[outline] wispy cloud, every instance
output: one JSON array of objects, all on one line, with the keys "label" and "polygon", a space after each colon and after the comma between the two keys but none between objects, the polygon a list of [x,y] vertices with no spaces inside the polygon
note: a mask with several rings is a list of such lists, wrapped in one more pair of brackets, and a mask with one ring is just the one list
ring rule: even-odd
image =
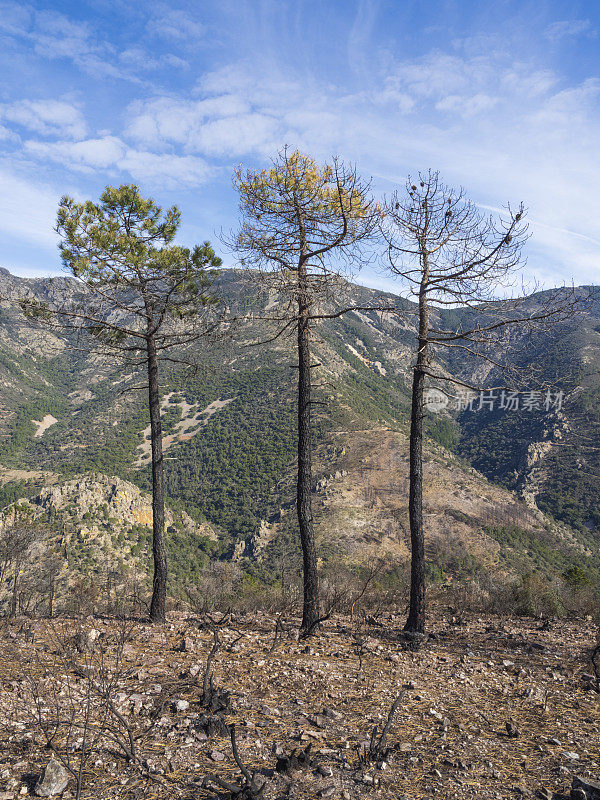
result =
[{"label": "wispy cloud", "polygon": [[184,187],[197,187],[204,183],[214,174],[215,170],[202,159],[192,156],[182,156],[170,154],[160,154],[128,148],[117,164],[118,168],[128,172],[133,178],[146,184],[174,189]]},{"label": "wispy cloud", "polygon": [[75,21],[59,11],[52,9],[39,10],[31,6],[5,0],[0,6],[0,32],[30,47],[34,55],[47,60],[66,60],[71,62],[84,73],[94,78],[109,78],[138,83],[142,82],[138,72],[161,67],[185,66],[186,62],[179,57],[166,53],[157,57],[140,47],[128,48],[121,50],[97,32],[92,23],[87,21]]},{"label": "wispy cloud", "polygon": [[87,132],[87,127],[84,117],[80,108],[68,102],[60,100],[38,100],[34,101],[25,99],[21,101],[7,104],[0,104],[0,120],[15,124],[42,135],[52,135],[77,139],[83,138]]},{"label": "wispy cloud", "polygon": [[[138,10],[127,4],[95,0],[96,15],[81,11],[78,22],[55,4],[28,5],[0,1],[0,36],[10,52],[22,56],[13,93],[3,93],[0,109],[0,136],[8,173],[33,181],[36,170],[46,183],[74,181],[84,197],[97,190],[98,182],[133,180],[170,193],[174,199],[195,197],[188,207],[195,213],[200,206],[217,226],[232,224],[236,206],[226,175],[236,161],[259,167],[285,143],[310,151],[320,159],[336,154],[358,163],[360,171],[375,176],[374,191],[389,191],[418,169],[438,168],[449,183],[463,185],[476,202],[492,206],[523,200],[530,209],[533,237],[528,247],[530,271],[545,280],[572,272],[580,282],[596,279],[600,234],[596,195],[600,179],[597,145],[600,135],[600,85],[592,54],[597,19],[589,9],[589,19],[553,19],[549,8],[541,9],[528,29],[529,10],[509,0],[511,25],[497,34],[482,24],[468,23],[440,0],[434,0],[429,12],[416,13],[412,4],[388,4],[374,0],[334,1],[335,14],[327,14],[315,3],[213,0],[197,5],[151,3]],[[51,96],[45,100],[33,94],[31,85]],[[568,48],[579,57],[573,68]],[[518,14],[524,30],[515,34]],[[19,184],[22,197],[33,197]],[[202,195],[190,190],[203,185]]]},{"label": "wispy cloud", "polygon": [[118,137],[108,135],[103,137],[75,142],[63,141],[50,143],[31,140],[24,142],[24,151],[34,158],[44,161],[54,161],[69,169],[87,174],[93,174],[100,170],[106,170],[116,175],[127,173],[136,180],[143,180],[145,184],[154,186],[159,184],[163,187],[175,188],[185,186],[196,186],[206,181],[212,173],[211,167],[203,160],[197,157],[154,153],[135,149],[128,146]]},{"label": "wispy cloud", "polygon": [[[477,200],[493,199],[495,203],[524,200],[535,217],[546,222],[534,230],[532,269],[545,278],[550,273],[544,260],[555,262],[559,254],[589,278],[594,259],[599,257],[597,245],[575,237],[586,230],[594,241],[600,234],[595,198],[600,172],[595,153],[600,136],[599,85],[594,78],[566,88],[558,75],[531,62],[516,60],[500,48],[489,53],[469,54],[434,52],[414,60],[390,64],[380,87],[370,92],[347,94],[334,85],[313,87],[281,72],[276,76],[266,67],[235,64],[204,76],[199,85],[200,98],[156,98],[132,105],[126,135],[157,149],[176,147],[205,158],[266,156],[287,141],[323,156],[338,152],[359,161],[361,169],[399,181],[411,170],[430,167],[439,168],[449,181],[464,184]],[[377,182],[383,190],[389,182]]]},{"label": "wispy cloud", "polygon": [[157,56],[154,55],[147,49],[137,46],[124,50],[119,53],[119,61],[123,64],[141,70],[154,70],[166,67],[171,67],[181,69],[189,69],[189,63],[184,59],[171,53],[161,54]]},{"label": "wispy cloud", "polygon": [[30,26],[33,13],[31,7],[25,4],[13,2],[10,0],[3,0],[0,3],[0,32],[10,35],[26,35]]},{"label": "wispy cloud", "polygon": [[185,11],[162,5],[155,13],[147,23],[147,31],[155,36],[179,43],[198,43],[206,33],[206,28],[204,24],[195,19]]},{"label": "wispy cloud", "polygon": [[159,148],[181,145],[186,151],[212,156],[233,158],[253,154],[268,156],[288,141],[306,141],[309,133],[331,145],[336,138],[335,132],[340,126],[340,114],[343,110],[343,101],[327,92],[314,92],[297,80],[271,74],[268,70],[242,63],[231,65],[203,76],[196,90],[202,99],[160,97],[144,102],[136,102],[129,109],[129,122],[124,133],[135,140]]},{"label": "wispy cloud", "polygon": [[126,148],[121,140],[113,136],[104,137],[74,142],[61,141],[53,143],[30,140],[23,143],[25,152],[38,159],[55,161],[71,169],[78,169],[91,174],[99,169],[105,169],[115,165],[124,155]]},{"label": "wispy cloud", "polygon": [[591,37],[595,37],[597,35],[591,24],[590,20],[584,19],[577,19],[573,20],[567,20],[557,21],[548,26],[544,32],[545,37],[552,42],[557,42],[563,39],[568,38],[576,37],[584,34]]},{"label": "wispy cloud", "polygon": [[168,98],[158,98],[144,104],[137,104],[130,110],[131,118],[125,134],[137,141],[160,148],[174,144],[182,146],[187,152],[198,152],[208,155],[227,155],[233,157],[254,152],[265,154],[280,145],[283,132],[280,118],[265,110],[256,111],[240,92],[202,100],[187,100]]},{"label": "wispy cloud", "polygon": [[20,176],[0,167],[0,183],[4,189],[0,193],[0,230],[4,239],[22,240],[34,243],[46,250],[55,249],[58,237],[53,231],[59,195],[46,185],[30,178]]}]

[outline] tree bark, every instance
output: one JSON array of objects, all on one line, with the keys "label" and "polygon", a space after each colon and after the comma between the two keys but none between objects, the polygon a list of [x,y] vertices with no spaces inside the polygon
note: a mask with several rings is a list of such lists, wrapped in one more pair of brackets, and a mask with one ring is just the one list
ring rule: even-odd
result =
[{"label": "tree bark", "polygon": [[158,382],[158,364],[155,341],[153,335],[149,335],[147,341],[148,373],[149,405],[151,432],[152,474],[152,485],[153,537],[152,544],[154,568],[153,589],[150,610],[150,620],[154,622],[164,622],[166,617],[167,563],[165,531],[164,470],[162,439],[162,426],[160,412],[160,402]]},{"label": "tree bark", "polygon": [[17,615],[18,601],[18,587],[20,571],[20,563],[16,561],[14,569],[13,581],[12,594],[11,605],[9,615],[12,619]]},{"label": "tree bark", "polygon": [[53,609],[55,589],[55,581],[56,580],[52,579],[49,590],[48,611],[48,616],[51,620],[53,617]]},{"label": "tree bark", "polygon": [[308,636],[316,629],[319,619],[319,593],[312,507],[312,475],[311,454],[312,446],[311,423],[311,374],[309,336],[309,309],[306,295],[302,288],[302,282],[305,278],[305,267],[301,267],[299,276],[301,288],[299,295],[298,342],[299,373],[298,382],[298,465],[297,488],[297,511],[303,558],[303,613],[300,631]]},{"label": "tree bark", "polygon": [[410,633],[423,633],[425,629],[425,562],[423,516],[423,432],[425,368],[428,362],[428,324],[427,286],[428,276],[427,260],[424,258],[424,273],[419,295],[419,325],[417,358],[413,374],[410,436],[409,495],[409,517],[411,541],[411,580],[409,614],[404,630]]}]

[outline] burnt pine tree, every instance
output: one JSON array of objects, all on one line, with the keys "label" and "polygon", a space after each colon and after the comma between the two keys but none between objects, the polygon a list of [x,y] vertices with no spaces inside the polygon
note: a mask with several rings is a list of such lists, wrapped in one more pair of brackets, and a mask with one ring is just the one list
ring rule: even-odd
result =
[{"label": "burnt pine tree", "polygon": [[[509,206],[505,215],[498,217],[486,216],[466,197],[462,189],[457,190],[443,184],[438,173],[430,170],[414,182],[409,178],[404,191],[394,193],[385,204],[382,230],[387,246],[387,265],[393,276],[401,280],[417,303],[417,343],[413,369],[409,451],[409,518],[411,545],[411,581],[409,614],[404,630],[410,634],[423,634],[425,627],[425,563],[423,509],[423,430],[426,378],[450,382],[474,391],[516,387],[526,379],[511,363],[498,361],[489,347],[511,326],[535,327],[556,322],[571,314],[577,301],[570,290],[559,291],[534,304],[529,303],[522,289],[514,296],[509,296],[522,264],[522,248],[527,236],[523,205],[514,212]],[[501,381],[501,385],[481,387],[450,377],[434,365],[435,354],[441,348],[457,350],[472,359],[481,359],[486,363],[490,376]],[[461,323],[448,330],[439,329],[439,308],[455,307],[473,309],[472,325]]]},{"label": "burnt pine tree", "polygon": [[30,561],[32,547],[42,538],[43,528],[38,524],[28,519],[26,515],[19,515],[18,509],[13,506],[4,520],[0,521],[0,587],[6,583],[5,578],[11,568],[12,572],[11,580],[12,582],[8,616],[13,617],[17,615],[19,608],[19,597],[21,576],[24,568]]},{"label": "burnt pine tree", "polygon": [[165,211],[151,199],[142,197],[136,185],[105,188],[98,202],[77,203],[70,197],[62,197],[58,211],[56,231],[61,235],[60,250],[63,263],[75,280],[73,292],[61,306],[24,301],[20,304],[25,312],[65,331],[77,334],[76,345],[86,347],[89,342],[96,351],[144,370],[146,374],[151,437],[153,533],[152,543],[154,570],[150,620],[159,622],[165,619],[167,579],[164,480],[159,368],[161,361],[189,365],[187,352],[200,338],[218,326],[211,308],[217,302],[211,291],[212,269],[222,264],[208,242],[191,250],[173,243],[180,221],[180,213],[176,205]]},{"label": "burnt pine tree", "polygon": [[297,514],[303,558],[303,610],[301,631],[306,637],[315,630],[321,619],[312,502],[312,445],[311,410],[313,403],[311,370],[317,365],[311,363],[311,347],[314,325],[320,320],[340,316],[354,307],[342,306],[344,295],[344,276],[348,276],[361,251],[361,247],[377,230],[380,219],[380,209],[369,197],[369,184],[362,181],[354,168],[334,158],[329,164],[318,165],[310,156],[284,148],[275,158],[270,167],[262,171],[236,171],[234,181],[240,200],[241,230],[229,243],[244,265],[257,269],[256,278],[261,284],[276,292],[280,300],[277,311],[263,317],[278,327],[273,339],[285,334],[295,334],[298,363],[297,404],[298,430],[298,455],[296,497]]}]

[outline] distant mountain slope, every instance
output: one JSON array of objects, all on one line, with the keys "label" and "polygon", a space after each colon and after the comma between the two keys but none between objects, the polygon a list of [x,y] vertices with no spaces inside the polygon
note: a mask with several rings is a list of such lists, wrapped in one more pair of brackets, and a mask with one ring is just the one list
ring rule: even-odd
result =
[{"label": "distant mountain slope", "polygon": [[[545,391],[538,393],[529,407],[521,401],[520,410],[501,410],[496,401],[494,410],[463,411],[458,417],[461,428],[461,439],[458,451],[489,478],[517,491],[544,511],[579,529],[600,533],[600,295],[589,286],[579,290],[582,297],[590,298],[582,305],[582,312],[546,330],[531,332],[516,329],[507,340],[496,344],[493,356],[508,357],[512,363],[535,368],[538,376],[531,386],[550,386],[551,405],[561,393],[559,407],[545,408]],[[474,377],[474,363],[460,363],[456,358],[447,362],[448,370],[465,378]],[[530,297],[529,304],[532,308],[544,299],[544,293]],[[492,383],[499,380],[500,375],[491,372],[487,379]]]},{"label": "distant mountain slope", "polygon": [[[597,549],[600,527],[599,467],[597,451],[587,445],[596,436],[599,417],[600,305],[595,301],[585,315],[533,336],[520,331],[498,344],[511,359],[536,361],[542,377],[555,380],[566,393],[563,410],[551,413],[449,412],[428,415],[428,469],[432,477],[428,498],[430,542],[442,552],[443,542],[451,539],[477,561],[510,571],[510,564],[497,553],[507,550],[505,539],[492,528],[520,529],[568,543],[572,556]],[[293,532],[293,468],[295,456],[294,341],[283,337],[270,344],[254,344],[269,333],[251,321],[224,340],[201,344],[198,371],[183,373],[166,368],[162,375],[168,497],[172,505],[214,530],[219,540],[210,547],[215,555],[266,559],[276,537]],[[376,548],[406,558],[406,480],[407,432],[414,325],[411,303],[404,302],[406,317],[390,319],[377,312],[356,312],[319,325],[315,351],[319,399],[328,405],[316,407],[316,506],[320,532],[327,541],[340,544],[347,559]],[[146,451],[148,418],[143,391],[126,391],[144,376],[71,348],[66,338],[38,330],[20,314],[14,300],[28,293],[47,300],[73,290],[69,280],[23,279],[0,273],[0,369],[0,465],[6,470],[45,470],[57,474],[59,483],[93,472],[119,476],[146,490],[151,486]],[[275,307],[279,300],[252,287],[251,275],[234,269],[219,274],[218,289],[236,316]],[[510,491],[485,484],[457,454],[468,460],[485,476],[525,495],[528,502],[576,527],[574,536],[528,509]],[[359,306],[394,301],[395,297],[348,283],[347,303]],[[479,365],[439,353],[440,367],[452,375],[481,378]],[[479,499],[476,507],[461,494],[461,482]],[[4,480],[5,497],[15,495],[15,480]],[[40,489],[39,482],[20,488],[23,495]],[[449,320],[464,312],[454,309],[439,313]],[[494,497],[487,508],[482,498],[488,494]],[[343,480],[328,478],[345,471]],[[465,568],[445,563],[448,570]]]},{"label": "distant mountain slope", "polygon": [[[199,355],[200,366],[194,374],[163,370],[165,434],[168,438],[167,484],[170,497],[183,500],[192,512],[207,518],[229,534],[224,540],[250,537],[275,501],[269,497],[295,457],[293,395],[295,379],[293,342],[283,338],[271,345],[249,346],[269,334],[256,323],[244,327],[222,342],[202,344]],[[143,383],[143,376],[69,348],[67,339],[50,335],[42,356],[41,335],[10,301],[2,303],[0,331],[0,391],[6,412],[0,421],[0,461],[5,467],[28,468],[32,465],[72,475],[93,471],[124,476],[148,489],[149,471],[144,451],[148,424],[144,392],[128,392],[129,387]],[[375,312],[321,325],[315,357],[324,364],[319,378],[323,383],[319,399],[330,402],[328,412],[315,414],[321,431],[328,427],[364,427],[383,421],[404,426],[407,403],[405,376],[409,355],[410,327],[389,323],[390,333]],[[249,294],[245,275],[234,271],[221,273],[219,287],[228,306],[238,314],[278,301],[273,298]],[[0,275],[0,296],[15,299],[30,291],[43,299],[57,289],[43,280],[22,280]],[[374,291],[348,286],[349,302],[365,305],[374,300]],[[42,419],[53,421],[38,436]]]}]

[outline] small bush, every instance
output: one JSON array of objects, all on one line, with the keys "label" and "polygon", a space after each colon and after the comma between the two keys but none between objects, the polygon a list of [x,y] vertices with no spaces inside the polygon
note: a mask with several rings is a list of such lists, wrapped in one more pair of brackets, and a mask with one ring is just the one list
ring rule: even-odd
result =
[{"label": "small bush", "polygon": [[513,592],[515,608],[515,613],[519,615],[540,617],[545,616],[561,616],[565,610],[558,593],[551,583],[545,580],[535,573],[528,573],[522,577],[521,581],[514,588]]}]

